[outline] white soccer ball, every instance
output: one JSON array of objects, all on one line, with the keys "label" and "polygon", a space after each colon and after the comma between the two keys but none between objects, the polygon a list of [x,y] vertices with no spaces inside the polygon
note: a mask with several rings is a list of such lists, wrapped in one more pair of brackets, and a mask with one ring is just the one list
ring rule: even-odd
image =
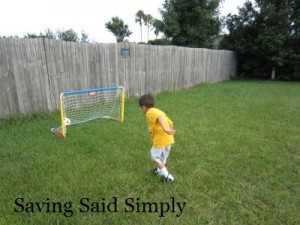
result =
[{"label": "white soccer ball", "polygon": [[64,125],[67,126],[71,125],[71,120],[68,118],[64,118]]}]

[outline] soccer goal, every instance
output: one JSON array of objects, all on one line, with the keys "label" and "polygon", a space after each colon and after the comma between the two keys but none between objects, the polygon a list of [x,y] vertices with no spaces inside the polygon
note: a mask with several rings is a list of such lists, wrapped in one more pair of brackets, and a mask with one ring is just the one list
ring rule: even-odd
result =
[{"label": "soccer goal", "polygon": [[124,111],[125,91],[123,86],[115,86],[117,87],[98,88],[94,89],[73,91],[64,92],[60,94],[60,99],[61,125],[58,127],[50,129],[53,133],[62,138],[66,138],[67,127],[70,126],[102,118],[115,120],[120,122],[124,122]]}]

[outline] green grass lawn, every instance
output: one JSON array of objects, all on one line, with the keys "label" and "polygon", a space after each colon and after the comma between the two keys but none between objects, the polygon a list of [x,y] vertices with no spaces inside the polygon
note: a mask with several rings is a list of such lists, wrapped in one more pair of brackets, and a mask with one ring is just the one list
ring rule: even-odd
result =
[{"label": "green grass lawn", "polygon": [[168,168],[177,180],[172,184],[163,183],[149,171],[154,167],[150,159],[149,151],[151,144],[147,131],[144,116],[137,105],[137,99],[130,99],[126,101],[124,124],[106,120],[97,121],[70,127],[65,141],[50,133],[50,128],[59,125],[59,113],[35,115],[29,117],[0,120],[0,200],[0,225],[53,224],[87,225],[106,224],[207,224],[211,225],[228,224],[270,225],[283,224],[300,224],[300,84],[284,82],[230,81],[215,84],[203,84],[190,89],[173,92],[167,92],[156,95],[156,106],[166,112],[174,122],[176,130],[175,141],[168,163]]}]

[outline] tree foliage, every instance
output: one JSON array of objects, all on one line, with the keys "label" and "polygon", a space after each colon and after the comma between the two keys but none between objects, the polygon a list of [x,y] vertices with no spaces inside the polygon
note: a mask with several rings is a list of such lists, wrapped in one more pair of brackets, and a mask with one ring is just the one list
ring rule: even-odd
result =
[{"label": "tree foliage", "polygon": [[185,46],[194,47],[213,47],[213,41],[219,34],[221,30],[221,20],[218,9],[219,5],[222,0],[165,0],[163,7],[160,11],[164,25],[162,32],[163,32],[166,38],[170,40],[173,45]]},{"label": "tree foliage", "polygon": [[158,19],[154,18],[152,24],[153,30],[154,28],[154,34],[156,35],[156,39],[158,37],[159,33],[163,31],[164,27],[164,25],[163,21],[162,21]]},{"label": "tree foliage", "polygon": [[237,52],[238,58],[240,62],[240,66],[239,70],[240,74],[246,74],[255,77],[259,77],[263,78],[270,77],[272,72],[276,71],[277,76],[292,79],[300,77],[300,40],[299,36],[300,14],[299,1],[293,0],[256,0],[255,4],[248,0],[239,10],[238,15],[228,15],[226,19],[226,26],[229,32],[224,37],[221,43],[220,47],[229,49]]},{"label": "tree foliage", "polygon": [[72,29],[68,29],[70,30],[62,31],[58,31],[57,34],[58,39],[61,40],[67,41],[78,42],[79,40],[77,33]]},{"label": "tree foliage", "polygon": [[115,35],[117,42],[121,42],[125,41],[125,38],[130,36],[133,33],[129,30],[128,25],[124,24],[124,21],[118,17],[112,17],[111,21],[107,22],[105,25],[106,28]]},{"label": "tree foliage", "polygon": [[143,19],[144,23],[144,24],[147,28],[147,39],[149,42],[149,31],[152,26],[154,18],[153,18],[151,14],[145,14]]},{"label": "tree foliage", "polygon": [[142,25],[144,24],[146,26],[147,30],[147,38],[149,42],[149,31],[152,27],[154,19],[151,14],[145,14],[143,10],[139,10],[136,14],[135,17],[135,21],[137,24],[138,22],[140,26],[141,38],[141,42],[143,42],[142,29]]},{"label": "tree foliage", "polygon": [[143,17],[144,19],[145,14],[143,10],[139,10],[136,14],[135,17],[135,21],[137,24],[138,22],[140,26],[141,42],[143,42],[142,27],[143,21]]},{"label": "tree foliage", "polygon": [[81,32],[81,36],[77,36],[79,35],[72,29],[64,30],[59,30],[56,32],[54,32],[48,28],[45,31],[45,33],[40,32],[40,34],[30,33],[26,33],[28,34],[23,37],[26,38],[46,38],[56,40],[61,40],[75,42],[80,42],[89,43],[88,34],[87,34],[83,31]]}]

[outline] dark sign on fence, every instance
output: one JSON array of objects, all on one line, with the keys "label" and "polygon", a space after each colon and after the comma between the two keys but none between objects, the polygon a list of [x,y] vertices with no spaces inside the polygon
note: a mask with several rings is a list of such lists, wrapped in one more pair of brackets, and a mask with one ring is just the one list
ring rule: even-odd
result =
[{"label": "dark sign on fence", "polygon": [[131,57],[130,56],[130,49],[128,48],[122,48],[121,51],[121,56],[125,58]]}]

